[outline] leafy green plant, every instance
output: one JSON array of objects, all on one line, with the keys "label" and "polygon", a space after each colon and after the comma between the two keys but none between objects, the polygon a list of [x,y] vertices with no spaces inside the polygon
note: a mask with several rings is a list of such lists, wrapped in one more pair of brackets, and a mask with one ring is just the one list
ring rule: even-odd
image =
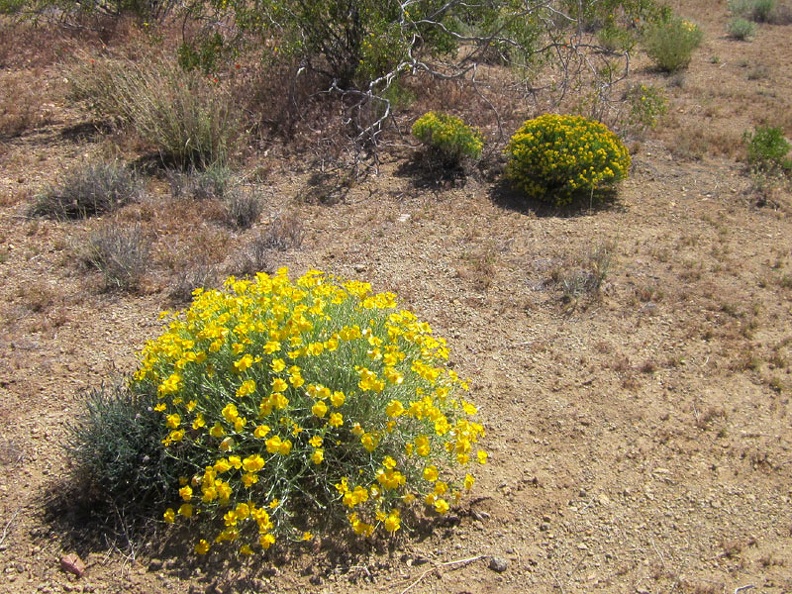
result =
[{"label": "leafy green plant", "polygon": [[506,148],[507,160],[505,176],[530,197],[552,203],[559,206],[579,201],[599,198],[601,190],[609,188],[628,175],[631,162],[628,150],[617,136],[603,124],[580,116],[547,114],[527,121],[511,138]]},{"label": "leafy green plant", "polygon": [[418,119],[412,127],[411,134],[424,145],[432,162],[436,162],[446,167],[457,167],[464,158],[476,159],[480,157],[483,147],[483,137],[480,131],[465,124],[463,120],[455,116],[439,112],[430,111]]},{"label": "leafy green plant", "polygon": [[744,142],[746,143],[748,163],[755,172],[768,173],[778,173],[792,171],[792,161],[787,157],[792,147],[780,128],[776,127],[758,126],[753,133],[746,131],[744,135]]},{"label": "leafy green plant", "polygon": [[729,8],[733,14],[755,22],[769,22],[776,7],[775,0],[729,0]]},{"label": "leafy green plant", "polygon": [[167,432],[161,443],[164,452],[191,469],[178,479],[179,499],[163,513],[166,522],[187,522],[201,531],[195,550],[204,555],[216,544],[233,542],[242,556],[267,549],[277,540],[311,540],[311,531],[346,523],[356,535],[370,535],[378,528],[394,534],[420,504],[432,514],[443,514],[473,483],[473,476],[460,474],[471,461],[485,462],[487,454],[477,446],[484,427],[471,419],[477,408],[463,398],[467,386],[447,364],[447,344],[411,312],[399,309],[392,293],[372,294],[368,283],[337,280],[311,270],[292,283],[285,268],[272,276],[260,273],[251,282],[228,278],[223,290],[198,291],[189,310],[172,317],[165,333],[145,346],[130,388],[136,393],[156,401],[154,408]]},{"label": "leafy green plant", "polygon": [[668,111],[668,99],[663,89],[652,85],[639,84],[630,88],[627,93],[626,98],[629,109],[628,120],[628,127],[641,133],[648,129],[654,129],[658,124],[660,120]]},{"label": "leafy green plant", "polygon": [[727,31],[730,37],[737,40],[745,41],[754,35],[756,30],[756,24],[741,17],[736,17],[729,20],[727,27]]},{"label": "leafy green plant", "polygon": [[124,165],[117,162],[99,162],[84,164],[66,173],[62,181],[57,185],[51,186],[38,196],[28,212],[29,215],[59,219],[79,219],[107,213],[135,200],[141,195],[142,186],[136,175]]},{"label": "leafy green plant", "polygon": [[668,72],[675,72],[686,68],[689,64],[694,50],[699,47],[703,39],[703,33],[697,25],[690,21],[676,17],[671,17],[651,25],[645,30],[642,41],[646,52],[660,70]]},{"label": "leafy green plant", "polygon": [[101,117],[110,119],[121,125],[129,127],[159,152],[165,162],[172,162],[181,167],[203,169],[218,163],[225,163],[240,133],[239,114],[228,89],[197,72],[184,72],[177,64],[161,59],[142,59],[135,62],[111,59],[86,60],[69,74],[73,99],[85,101],[91,109]]}]

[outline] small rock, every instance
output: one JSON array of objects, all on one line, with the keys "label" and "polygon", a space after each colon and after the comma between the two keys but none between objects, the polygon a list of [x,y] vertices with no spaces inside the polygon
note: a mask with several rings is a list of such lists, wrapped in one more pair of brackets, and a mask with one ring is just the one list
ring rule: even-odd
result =
[{"label": "small rock", "polygon": [[60,560],[61,569],[66,572],[72,573],[79,578],[84,575],[86,568],[84,563],[77,554],[72,553],[62,556]]},{"label": "small rock", "polygon": [[354,270],[358,273],[362,273],[366,271],[366,266],[362,264],[358,264],[354,265]]},{"label": "small rock", "polygon": [[489,563],[488,568],[496,572],[501,573],[506,571],[508,565],[508,561],[502,558],[498,557],[491,557]]},{"label": "small rock", "polygon": [[163,561],[157,558],[152,558],[149,563],[148,568],[149,571],[156,571],[160,570],[163,566]]}]

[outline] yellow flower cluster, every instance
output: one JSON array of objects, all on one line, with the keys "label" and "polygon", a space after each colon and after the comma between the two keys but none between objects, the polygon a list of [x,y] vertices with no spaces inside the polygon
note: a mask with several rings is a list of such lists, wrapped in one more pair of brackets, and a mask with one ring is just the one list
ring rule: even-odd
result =
[{"label": "yellow flower cluster", "polygon": [[457,163],[464,157],[479,159],[484,146],[483,137],[480,131],[467,125],[459,118],[445,113],[430,111],[418,119],[414,124],[411,131],[414,136],[431,150],[436,151],[447,161]]},{"label": "yellow flower cluster", "polygon": [[253,280],[228,279],[223,290],[196,291],[193,305],[185,312],[171,316],[166,332],[145,346],[131,387],[156,396],[167,435],[162,445],[196,472],[180,479],[179,504],[165,510],[165,521],[194,521],[204,531],[194,550],[205,555],[215,544],[241,542],[240,555],[269,548],[279,538],[301,541],[319,514],[336,513],[358,535],[369,535],[381,528],[392,534],[401,528],[403,510],[416,502],[434,513],[445,513],[474,482],[473,475],[456,471],[472,462],[484,463],[488,455],[477,446],[485,428],[473,419],[477,407],[459,396],[468,386],[448,365],[447,343],[411,312],[398,309],[394,294],[373,294],[368,283],[338,280],[312,270],[292,283],[285,268],[272,275],[260,274]]},{"label": "yellow flower cluster", "polygon": [[578,197],[588,198],[598,189],[609,186],[627,177],[631,162],[628,150],[618,137],[603,124],[580,116],[545,114],[527,122],[513,135],[506,149],[508,157],[506,176],[529,196],[559,205],[568,204]]}]

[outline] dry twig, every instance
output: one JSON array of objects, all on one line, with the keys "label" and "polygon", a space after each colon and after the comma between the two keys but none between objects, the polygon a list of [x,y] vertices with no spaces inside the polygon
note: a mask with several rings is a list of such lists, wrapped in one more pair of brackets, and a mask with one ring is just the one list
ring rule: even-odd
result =
[{"label": "dry twig", "polygon": [[[428,575],[437,571],[443,567],[455,565],[463,566],[478,560],[484,559],[488,557],[487,555],[478,555],[478,556],[441,563],[425,571],[414,581],[403,590],[399,594],[405,594],[424,579]],[[457,570],[457,567],[453,568]]]}]

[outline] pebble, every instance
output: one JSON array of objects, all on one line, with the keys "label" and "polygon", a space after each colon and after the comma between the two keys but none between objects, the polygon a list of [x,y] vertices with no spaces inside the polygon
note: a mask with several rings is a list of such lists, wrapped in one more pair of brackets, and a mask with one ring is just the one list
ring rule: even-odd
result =
[{"label": "pebble", "polygon": [[508,561],[502,558],[494,556],[490,558],[488,568],[496,572],[501,573],[505,572],[508,566]]}]

